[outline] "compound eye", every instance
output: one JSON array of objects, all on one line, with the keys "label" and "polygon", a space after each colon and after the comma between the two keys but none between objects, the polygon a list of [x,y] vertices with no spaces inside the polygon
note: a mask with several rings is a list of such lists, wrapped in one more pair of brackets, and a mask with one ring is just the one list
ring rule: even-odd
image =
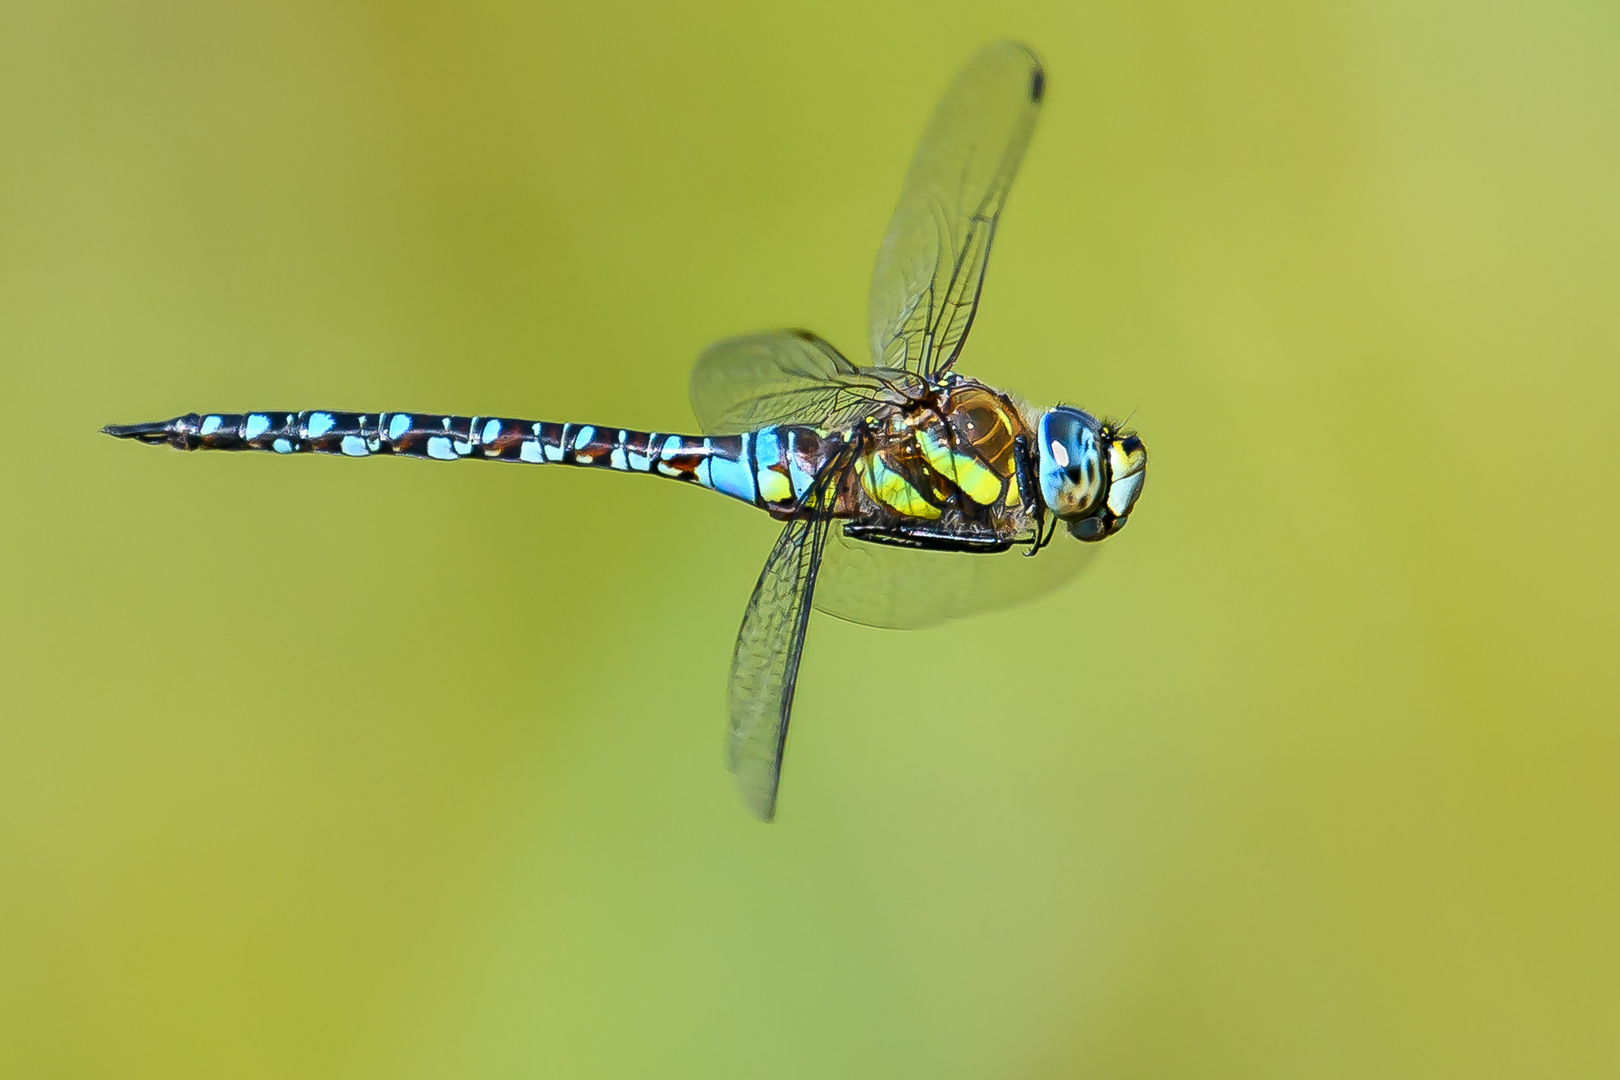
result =
[{"label": "compound eye", "polygon": [[1061,406],[1047,411],[1041,419],[1039,429],[1041,464],[1039,479],[1042,495],[1047,505],[1061,518],[1068,519],[1088,512],[1102,494],[1103,482],[1102,463],[1098,449],[1096,421],[1078,410]]}]

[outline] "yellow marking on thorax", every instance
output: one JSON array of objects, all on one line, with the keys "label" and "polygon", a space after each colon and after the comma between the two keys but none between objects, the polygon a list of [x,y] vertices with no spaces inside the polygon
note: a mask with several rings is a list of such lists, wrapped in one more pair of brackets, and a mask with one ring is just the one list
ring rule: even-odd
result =
[{"label": "yellow marking on thorax", "polygon": [[863,486],[873,500],[905,516],[932,520],[941,517],[941,511],[927,500],[900,474],[889,468],[876,452],[864,454],[857,469]]},{"label": "yellow marking on thorax", "polygon": [[973,501],[983,506],[991,506],[1001,499],[1005,486],[1004,481],[974,456],[954,451],[939,440],[932,427],[919,429],[916,433],[917,443],[927,464],[953,484]]}]

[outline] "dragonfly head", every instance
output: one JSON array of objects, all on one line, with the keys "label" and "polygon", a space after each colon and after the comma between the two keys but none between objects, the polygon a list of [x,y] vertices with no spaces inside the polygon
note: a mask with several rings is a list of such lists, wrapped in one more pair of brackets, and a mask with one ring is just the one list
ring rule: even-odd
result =
[{"label": "dragonfly head", "polygon": [[1145,484],[1147,453],[1139,437],[1072,407],[1058,406],[1046,411],[1039,420],[1039,488],[1048,508],[1064,523],[1073,537],[1084,542],[1100,541],[1122,529]]}]

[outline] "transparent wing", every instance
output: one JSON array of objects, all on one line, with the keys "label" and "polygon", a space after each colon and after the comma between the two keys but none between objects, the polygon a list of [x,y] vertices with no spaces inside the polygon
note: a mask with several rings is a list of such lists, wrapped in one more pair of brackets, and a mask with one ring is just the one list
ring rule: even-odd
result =
[{"label": "transparent wing", "polygon": [[905,373],[884,373],[856,367],[827,341],[807,330],[789,329],[751,334],[723,340],[706,349],[695,364],[690,383],[690,401],[703,432],[711,434],[736,434],[775,424],[793,423],[836,428],[891,392],[892,376],[905,379]]},{"label": "transparent wing", "polygon": [[846,538],[840,523],[829,540],[813,605],[819,610],[848,621],[881,628],[914,629],[1022,604],[1063,586],[1091,561],[1098,545],[1080,544],[1060,535],[1033,557],[1025,557],[1019,549],[997,554],[938,552],[889,546]]},{"label": "transparent wing", "polygon": [[782,760],[798,669],[820,562],[831,519],[794,520],[785,527],[768,558],[746,610],[733,654],[728,692],[729,729],[726,761],[743,799],[756,816],[769,823],[774,817]]},{"label": "transparent wing", "polygon": [[1038,58],[1023,44],[1002,41],[982,49],[963,68],[936,107],[912,159],[899,200],[878,253],[871,288],[869,314],[874,366],[935,374],[953,365],[974,317],[996,224],[1031,136],[1044,93],[1045,75]]}]

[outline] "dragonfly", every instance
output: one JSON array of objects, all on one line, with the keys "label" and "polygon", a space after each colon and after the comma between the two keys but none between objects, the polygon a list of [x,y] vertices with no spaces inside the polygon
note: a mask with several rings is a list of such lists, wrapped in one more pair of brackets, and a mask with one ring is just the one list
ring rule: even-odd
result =
[{"label": "dragonfly", "polygon": [[281,411],[189,414],[168,420],[105,427],[110,436],[179,449],[406,457],[575,466],[662,477],[711,490],[749,504],[784,524],[750,596],[733,650],[728,683],[727,765],[748,808],[762,821],[774,820],[790,718],[811,609],[876,627],[917,628],[1023,602],[1065,583],[1128,520],[1146,482],[1147,450],[1139,437],[1118,423],[1065,404],[1043,409],[954,370],[978,309],[995,232],[1046,95],[1046,71],[1028,46],[1011,41],[988,45],[968,60],[935,107],[912,160],[877,256],[869,294],[870,363],[858,364],[814,332],[790,328],[721,340],[700,354],[690,380],[690,398],[701,435],[644,431],[614,425],[410,412]]}]

